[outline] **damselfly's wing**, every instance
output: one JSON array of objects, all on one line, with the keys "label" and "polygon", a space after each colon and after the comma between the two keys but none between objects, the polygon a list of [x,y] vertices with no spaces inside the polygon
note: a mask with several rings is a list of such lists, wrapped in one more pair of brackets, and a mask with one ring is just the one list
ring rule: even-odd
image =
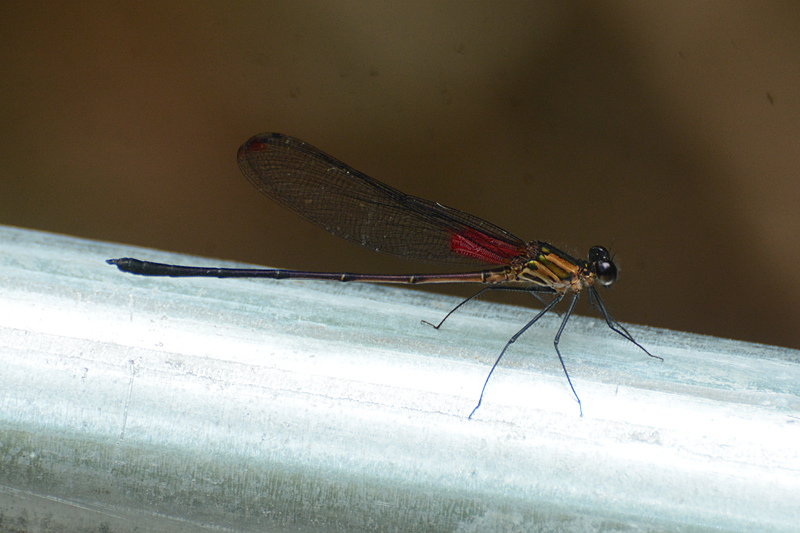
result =
[{"label": "damselfly's wing", "polygon": [[506,264],[512,258],[526,253],[525,243],[506,231],[477,217],[440,204],[405,194],[362,173],[302,141],[278,133],[267,133],[253,136],[239,149],[238,160],[240,168],[249,181],[266,196],[331,233],[375,251],[399,256],[410,260],[456,264]]}]

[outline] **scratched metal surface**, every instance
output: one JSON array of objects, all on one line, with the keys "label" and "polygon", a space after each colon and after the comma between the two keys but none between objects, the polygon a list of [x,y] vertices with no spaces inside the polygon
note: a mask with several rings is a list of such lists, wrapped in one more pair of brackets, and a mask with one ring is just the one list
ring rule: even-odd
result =
[{"label": "scratched metal surface", "polygon": [[45,524],[105,524],[117,531],[176,531],[223,528],[245,531],[407,531],[627,530],[632,527],[716,531],[791,531],[799,521],[800,465],[794,446],[800,436],[800,357],[796,351],[632,326],[633,336],[666,361],[654,362],[612,333],[598,319],[578,317],[568,326],[561,347],[585,410],[581,419],[551,346],[559,318],[548,318],[517,342],[490,383],[475,420],[467,420],[490,364],[508,337],[530,317],[530,309],[477,302],[452,317],[440,332],[419,323],[441,317],[458,300],[404,289],[337,283],[145,278],[122,274],[103,260],[124,255],[189,264],[219,264],[209,260],[5,227],[0,233],[0,506],[5,525],[25,515],[32,530]]}]

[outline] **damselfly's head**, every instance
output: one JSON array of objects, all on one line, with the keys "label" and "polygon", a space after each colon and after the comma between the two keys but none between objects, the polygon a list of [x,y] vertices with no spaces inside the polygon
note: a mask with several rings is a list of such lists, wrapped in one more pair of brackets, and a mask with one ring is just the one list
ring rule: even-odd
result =
[{"label": "damselfly's head", "polygon": [[603,286],[607,287],[611,285],[616,281],[618,272],[616,265],[612,261],[607,249],[601,246],[593,246],[589,252],[589,262],[595,274],[597,279]]}]

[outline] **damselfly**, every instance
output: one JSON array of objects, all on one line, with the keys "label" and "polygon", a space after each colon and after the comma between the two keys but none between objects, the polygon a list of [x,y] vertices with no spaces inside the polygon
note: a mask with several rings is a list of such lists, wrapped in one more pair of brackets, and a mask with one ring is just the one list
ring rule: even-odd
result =
[{"label": "damselfly", "polygon": [[407,284],[452,283],[480,283],[487,286],[446,314],[436,329],[460,306],[488,290],[512,290],[552,296],[542,310],[508,340],[487,375],[478,402],[468,418],[480,407],[489,379],[509,347],[527,330],[571,292],[573,296],[554,338],[554,347],[568,383],[582,413],[582,407],[558,347],[560,339],[582,291],[588,292],[589,303],[601,313],[609,328],[634,344],[651,357],[662,360],[642,347],[622,325],[611,317],[597,293],[595,285],[609,286],[617,280],[617,268],[605,247],[595,246],[589,250],[588,261],[574,258],[548,243],[534,240],[525,242],[506,231],[477,217],[440,204],[405,194],[366,175],[300,140],[282,134],[267,133],[253,136],[239,148],[238,161],[241,171],[258,190],[276,202],[333,234],[373,250],[412,260],[460,265],[481,264],[495,266],[480,271],[439,274],[391,275],[295,271],[291,270],[210,268],[169,265],[130,258],[110,259],[109,263],[126,272],[147,276],[298,279]]}]

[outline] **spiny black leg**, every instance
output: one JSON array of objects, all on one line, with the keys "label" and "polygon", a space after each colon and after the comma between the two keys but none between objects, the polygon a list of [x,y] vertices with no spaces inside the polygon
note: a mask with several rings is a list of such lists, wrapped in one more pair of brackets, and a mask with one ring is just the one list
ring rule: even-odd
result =
[{"label": "spiny black leg", "polygon": [[435,325],[427,321],[423,320],[421,322],[430,326],[435,329],[439,329],[446,320],[457,310],[468,302],[478,297],[485,292],[494,288],[489,286],[481,289],[480,291],[464,300],[446,314],[444,318],[440,321],[438,325]]},{"label": "spiny black leg", "polygon": [[510,345],[514,343],[519,337],[545,314],[562,300],[563,294],[557,296],[530,321],[514,335],[509,340],[504,347],[494,363],[485,381],[477,404],[468,417],[469,420],[480,406],[489,380],[492,374]]},{"label": "spiny black leg", "polygon": [[639,348],[649,356],[657,359],[663,362],[663,358],[652,354],[635,340],[629,332],[624,327],[611,317],[594,287],[589,287],[589,303],[601,312],[607,324],[610,329],[629,341]]},{"label": "spiny black leg", "polygon": [[563,332],[581,293],[576,292],[572,299],[565,315],[554,339],[554,346],[563,370],[570,387],[579,405],[580,415],[582,418],[582,406],[579,398],[572,383],[564,362],[559,350],[558,346],[562,332]]},{"label": "spiny black leg", "polygon": [[438,330],[446,320],[458,309],[470,301],[481,296],[484,292],[494,290],[510,291],[531,293],[544,305],[549,305],[539,295],[539,293],[545,293],[552,294],[554,293],[553,289],[546,287],[536,287],[532,288],[528,287],[510,287],[494,285],[491,285],[483,288],[475,294],[464,300],[451,310],[446,315],[439,323],[437,326],[427,321],[423,320],[421,322]]}]

